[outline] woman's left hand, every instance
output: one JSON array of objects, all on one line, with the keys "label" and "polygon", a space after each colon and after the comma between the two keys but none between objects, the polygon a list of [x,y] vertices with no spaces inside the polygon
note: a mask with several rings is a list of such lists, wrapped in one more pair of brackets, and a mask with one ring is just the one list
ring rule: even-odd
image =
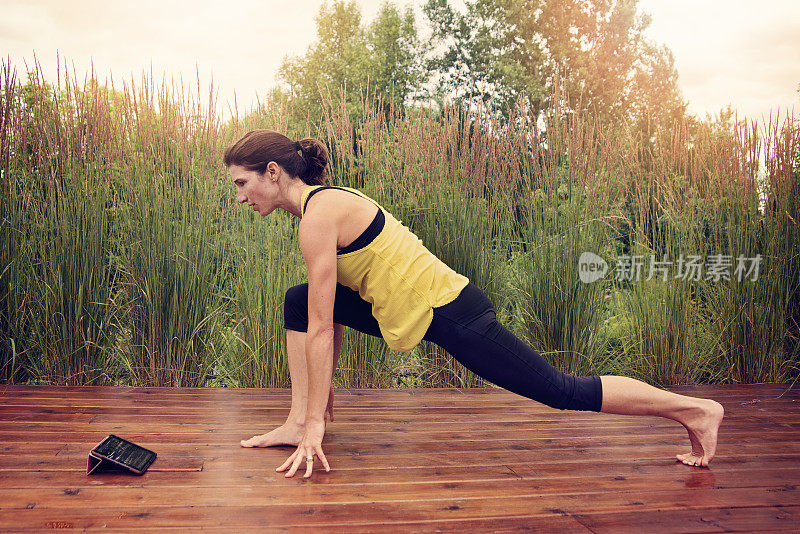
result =
[{"label": "woman's left hand", "polygon": [[276,471],[281,472],[291,465],[291,469],[286,473],[285,477],[289,478],[293,476],[300,466],[304,463],[306,464],[306,471],[304,478],[310,477],[313,469],[313,461],[305,461],[310,457],[317,455],[328,472],[330,468],[321,446],[325,431],[325,421],[318,422],[306,422],[306,426],[304,435],[297,449]]}]

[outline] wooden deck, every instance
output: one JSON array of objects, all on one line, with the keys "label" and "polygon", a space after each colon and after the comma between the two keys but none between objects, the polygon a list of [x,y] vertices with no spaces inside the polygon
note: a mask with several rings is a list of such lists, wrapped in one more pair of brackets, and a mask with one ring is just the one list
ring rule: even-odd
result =
[{"label": "wooden deck", "polygon": [[[672,391],[719,400],[726,409],[716,457],[709,468],[688,467],[676,461],[673,455],[690,450],[686,432],[679,424],[667,419],[560,411],[499,389],[445,390],[336,390],[335,422],[329,423],[323,446],[332,471],[317,470],[309,480],[302,480],[303,468],[290,480],[275,471],[295,447],[241,448],[238,441],[269,430],[284,422],[290,402],[290,390],[0,386],[0,531],[7,532],[57,529],[182,531],[251,532],[318,527],[326,532],[532,531],[541,532],[695,532],[800,530],[800,391],[779,383],[745,386],[671,387]],[[159,457],[144,476],[85,475],[87,452],[110,432],[157,451]]]}]

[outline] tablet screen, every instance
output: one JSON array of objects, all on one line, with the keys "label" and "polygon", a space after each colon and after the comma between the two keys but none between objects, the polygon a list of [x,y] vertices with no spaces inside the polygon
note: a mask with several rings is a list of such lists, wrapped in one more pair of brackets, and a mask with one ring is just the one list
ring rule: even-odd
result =
[{"label": "tablet screen", "polygon": [[138,471],[142,471],[147,468],[152,461],[157,456],[153,452],[127,441],[111,435],[99,445],[94,450],[100,455],[114,461],[132,468]]}]

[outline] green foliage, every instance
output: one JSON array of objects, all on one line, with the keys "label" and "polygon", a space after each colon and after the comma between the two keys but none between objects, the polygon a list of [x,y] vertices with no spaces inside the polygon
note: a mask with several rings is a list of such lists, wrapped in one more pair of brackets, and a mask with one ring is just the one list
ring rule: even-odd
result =
[{"label": "green foliage", "polygon": [[336,0],[329,5],[324,3],[316,17],[318,40],[303,57],[285,58],[277,76],[288,88],[296,103],[311,117],[322,117],[327,99],[339,100],[340,91],[345,90],[347,112],[353,120],[362,114],[364,98],[359,92],[366,91],[380,103],[387,112],[393,107],[402,108],[419,84],[424,81],[420,53],[425,49],[417,35],[413,11],[409,6],[403,14],[391,3],[384,3],[375,20],[369,25],[362,25],[360,9],[354,1]]},{"label": "green foliage", "polygon": [[409,6],[404,13],[400,13],[392,4],[384,3],[376,18],[370,25],[368,31],[368,47],[370,52],[368,70],[373,93],[383,104],[386,114],[391,107],[403,108],[425,80],[425,75],[421,59],[428,45],[422,42],[418,38],[413,11]]},{"label": "green foliage", "polygon": [[124,259],[125,285],[124,295],[130,317],[130,337],[127,341],[126,360],[131,380],[146,385],[196,386],[202,384],[211,365],[207,348],[220,307],[218,290],[221,274],[216,267],[214,225],[208,209],[193,209],[197,204],[209,207],[208,192],[194,184],[175,187],[161,176],[137,180],[128,219],[121,221],[124,234],[130,239]]},{"label": "green foliage", "polygon": [[288,365],[285,358],[276,357],[286,353],[285,334],[283,327],[283,304],[285,291],[293,285],[305,282],[303,262],[293,236],[298,226],[286,215],[263,221],[257,214],[239,211],[231,216],[235,242],[233,272],[235,286],[233,315],[235,322],[229,334],[237,342],[221,354],[218,363],[219,370],[225,374],[229,384],[235,387],[289,387],[288,374]]},{"label": "green foliage", "polygon": [[598,206],[592,204],[576,183],[576,177],[563,170],[552,175],[552,181],[548,186],[556,193],[548,197],[541,187],[531,192],[521,227],[522,249],[515,257],[514,275],[511,281],[524,338],[554,365],[575,374],[598,374],[603,367],[598,334],[606,285],[604,280],[585,284],[579,277],[579,257],[584,251],[609,253],[603,247],[609,240],[606,226],[599,221],[584,222],[601,216]]},{"label": "green foliage", "polygon": [[6,371],[7,376],[33,376],[48,382],[70,385],[95,383],[104,373],[104,365],[113,340],[114,331],[112,298],[116,288],[117,271],[111,261],[110,248],[111,228],[105,206],[107,200],[104,188],[93,188],[90,180],[82,176],[76,182],[68,182],[56,192],[47,185],[40,189],[19,190],[19,186],[32,183],[35,179],[17,168],[12,179],[8,233],[5,238],[7,249],[3,275],[4,333],[3,352],[10,351],[13,359]]},{"label": "green foliage", "polygon": [[[685,108],[681,101],[673,59],[668,49],[651,44],[642,33],[650,23],[649,15],[636,15],[637,0],[612,3],[604,0],[476,0],[466,1],[464,13],[453,7],[448,0],[428,0],[423,9],[433,28],[434,42],[445,48],[428,63],[430,69],[441,75],[440,94],[468,100],[470,96],[485,103],[491,100],[507,117],[509,110],[523,104],[536,116],[552,105],[551,96],[556,77],[564,77],[563,88],[568,94],[568,110],[589,111],[607,125],[634,118],[642,128],[682,119]],[[650,132],[645,132],[645,139],[650,139]]]}]

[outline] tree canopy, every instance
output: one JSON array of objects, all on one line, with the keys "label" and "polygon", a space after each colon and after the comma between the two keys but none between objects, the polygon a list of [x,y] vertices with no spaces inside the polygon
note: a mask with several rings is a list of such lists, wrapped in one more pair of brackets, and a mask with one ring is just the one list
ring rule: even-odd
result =
[{"label": "tree canopy", "polygon": [[402,13],[392,4],[384,3],[373,22],[368,25],[362,25],[360,9],[354,1],[335,0],[329,5],[324,3],[316,18],[318,38],[303,57],[284,57],[278,77],[298,103],[313,113],[320,111],[320,99],[328,93],[337,99],[342,88],[347,92],[347,106],[352,113],[358,112],[361,99],[359,95],[362,90],[368,90],[386,105],[403,106],[422,83],[423,72],[422,59],[426,47],[419,41],[413,12],[409,7]]},{"label": "tree canopy", "polygon": [[686,116],[686,106],[677,84],[677,74],[671,50],[648,40],[643,33],[651,21],[650,15],[637,13],[638,0],[466,0],[463,9],[456,9],[449,0],[430,0],[422,7],[431,38],[421,39],[411,7],[402,12],[390,2],[385,2],[372,23],[363,23],[359,6],[354,1],[336,0],[324,4],[316,18],[318,39],[304,55],[284,58],[278,77],[282,85],[270,98],[290,98],[310,116],[319,116],[323,111],[322,100],[327,94],[337,101],[344,90],[350,116],[359,114],[365,89],[387,107],[407,109],[418,99],[461,102],[480,101],[505,118],[514,106],[522,105],[536,117],[550,107],[555,77],[559,76],[569,98],[567,110],[591,113],[606,125],[630,123],[647,139]]},{"label": "tree canopy", "polygon": [[677,86],[677,73],[671,51],[647,40],[643,33],[652,20],[647,14],[637,15],[637,0],[467,0],[465,12],[454,9],[447,0],[429,0],[423,9],[433,28],[434,43],[442,50],[429,63],[439,75],[439,92],[463,99],[470,95],[487,103],[492,97],[498,106],[513,107],[522,94],[524,103],[537,115],[549,105],[554,77],[559,72],[570,99],[570,108],[591,111],[605,120],[641,119],[647,116],[663,119],[682,115],[685,107]]}]

